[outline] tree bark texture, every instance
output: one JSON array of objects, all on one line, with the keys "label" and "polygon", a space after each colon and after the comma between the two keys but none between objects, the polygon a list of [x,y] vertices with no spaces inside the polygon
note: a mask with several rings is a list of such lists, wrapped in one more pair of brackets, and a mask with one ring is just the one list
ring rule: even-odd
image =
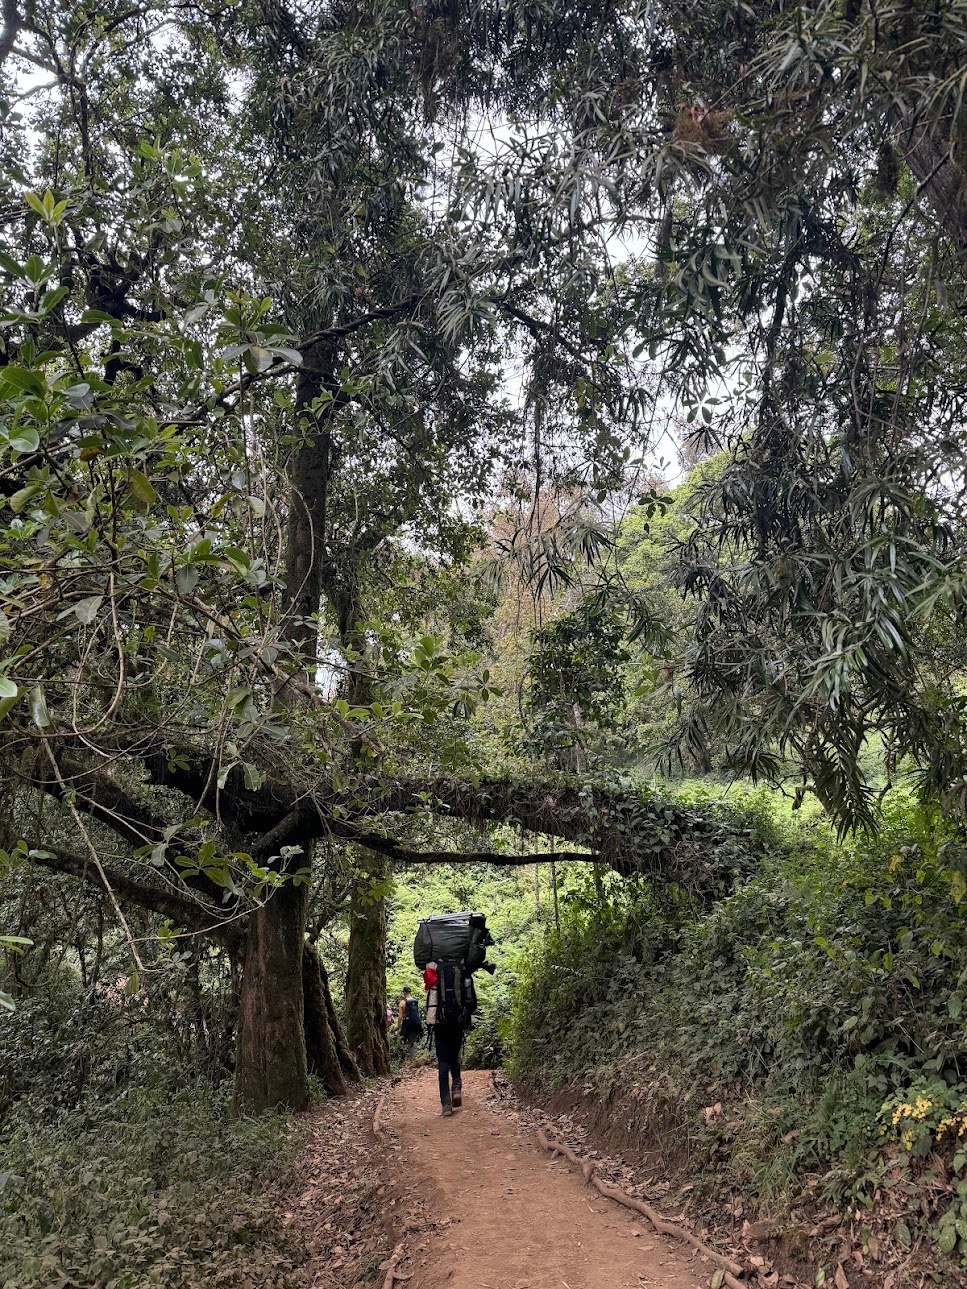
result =
[{"label": "tree bark texture", "polygon": [[346,996],[347,1000],[347,1036],[350,1049],[362,1073],[368,1076],[388,1074],[390,1070],[388,1041],[385,1013],[387,990],[385,966],[386,932],[385,900],[383,896],[373,899],[370,888],[372,881],[382,882],[386,875],[385,862],[374,857],[366,862],[366,878],[356,882],[352,891],[350,915],[351,919]]},{"label": "tree bark texture", "polygon": [[235,1106],[239,1114],[256,1114],[279,1107],[300,1111],[308,1106],[307,1054],[303,1021],[303,994],[302,963],[308,886],[287,881],[278,886],[263,906],[250,913],[240,1003],[236,1067]]},{"label": "tree bark texture", "polygon": [[[303,994],[303,961],[308,885],[287,882],[277,888],[265,905],[250,914],[240,1010],[235,1098],[239,1113],[257,1113],[279,1106],[301,1111],[308,1103],[308,1061],[305,1022],[306,1007],[313,1011],[310,1040],[313,1060],[345,1091],[331,1028],[325,1015],[325,997],[317,986],[319,971],[310,972],[311,998]],[[332,358],[331,349],[318,345],[307,352],[297,386],[297,403],[311,427],[296,451],[291,467],[291,485],[285,549],[285,638],[299,650],[315,655],[317,630],[314,619],[320,605],[330,453],[327,412],[313,413],[310,404],[324,392]],[[300,673],[311,678],[315,666],[300,659]],[[315,1008],[321,997],[322,1013]]]},{"label": "tree bark texture", "polygon": [[964,147],[958,145],[958,135],[951,121],[932,122],[928,120],[914,123],[902,122],[899,136],[906,160],[934,209],[940,225],[953,243],[962,259],[967,258],[967,172],[964,165]]},{"label": "tree bark texture", "polygon": [[304,1028],[309,1072],[320,1078],[327,1093],[332,1096],[346,1095],[350,1084],[361,1082],[361,1074],[346,1045],[334,1008],[324,965],[314,945],[306,944],[303,951]]}]

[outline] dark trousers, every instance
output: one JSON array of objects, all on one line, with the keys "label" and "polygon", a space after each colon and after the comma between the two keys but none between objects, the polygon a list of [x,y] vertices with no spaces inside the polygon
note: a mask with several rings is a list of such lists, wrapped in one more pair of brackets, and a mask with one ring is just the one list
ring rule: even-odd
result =
[{"label": "dark trousers", "polygon": [[451,1102],[451,1092],[450,1077],[454,1088],[461,1088],[460,1051],[464,1035],[461,1029],[436,1026],[434,1030],[434,1040],[438,1066],[439,1083],[441,1102],[444,1106]]}]

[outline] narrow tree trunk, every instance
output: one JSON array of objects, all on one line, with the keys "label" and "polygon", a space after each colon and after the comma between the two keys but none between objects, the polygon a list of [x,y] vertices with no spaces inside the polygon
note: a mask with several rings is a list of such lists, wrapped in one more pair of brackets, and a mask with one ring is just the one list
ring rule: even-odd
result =
[{"label": "narrow tree trunk", "polygon": [[552,840],[552,856],[550,863],[551,884],[553,895],[553,904],[555,929],[559,934],[560,928],[559,896],[558,894],[556,862],[553,856],[553,837]]},{"label": "narrow tree trunk", "polygon": [[371,1076],[390,1073],[389,1050],[385,1014],[387,991],[385,967],[386,932],[385,898],[381,895],[373,899],[371,885],[385,880],[386,872],[383,861],[374,857],[366,863],[366,876],[354,884],[351,898],[347,985],[347,1036],[351,1052],[363,1074]]},{"label": "narrow tree trunk", "polygon": [[303,973],[304,1024],[308,1071],[320,1078],[327,1093],[331,1096],[343,1096],[348,1092],[348,1086],[341,1067],[335,1040],[325,1003],[320,960],[314,946],[305,944],[302,963]]},{"label": "narrow tree trunk", "polygon": [[320,1078],[327,1093],[332,1096],[342,1096],[348,1092],[350,1083],[361,1082],[361,1074],[346,1046],[334,1009],[325,968],[314,945],[305,944],[303,962],[304,1021],[308,1070]]},{"label": "narrow tree trunk", "polygon": [[325,1005],[331,1028],[334,1036],[337,1053],[342,1071],[348,1082],[357,1084],[362,1082],[363,1075],[349,1047],[332,998],[327,970],[320,956],[319,962]]},{"label": "narrow tree trunk", "polygon": [[239,1114],[257,1114],[280,1106],[299,1111],[308,1105],[307,1057],[303,1021],[303,994],[302,965],[307,886],[286,881],[274,891],[266,903],[249,915],[240,1004],[234,1103]]}]

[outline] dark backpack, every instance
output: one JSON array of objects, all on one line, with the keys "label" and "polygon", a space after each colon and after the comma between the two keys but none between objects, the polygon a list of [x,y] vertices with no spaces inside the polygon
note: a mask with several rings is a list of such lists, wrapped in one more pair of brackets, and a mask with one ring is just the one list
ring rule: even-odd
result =
[{"label": "dark backpack", "polygon": [[469,974],[481,968],[492,973],[495,968],[486,962],[486,949],[494,943],[493,938],[486,926],[486,916],[477,911],[435,916],[421,920],[414,942],[414,962],[421,971],[431,962],[450,959],[462,963]]},{"label": "dark backpack", "polygon": [[436,988],[438,992],[435,1025],[466,1030],[472,1028],[472,1017],[477,1009],[477,999],[472,977],[463,963],[450,959],[441,959],[437,965],[439,979]]},{"label": "dark backpack", "polygon": [[404,1015],[402,1029],[404,1033],[422,1035],[423,1028],[418,1001],[414,997],[405,1001]]}]

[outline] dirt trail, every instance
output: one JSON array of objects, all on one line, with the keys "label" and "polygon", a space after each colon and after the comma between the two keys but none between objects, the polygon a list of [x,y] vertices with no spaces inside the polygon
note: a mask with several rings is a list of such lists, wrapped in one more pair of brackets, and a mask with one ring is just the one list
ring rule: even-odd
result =
[{"label": "dirt trail", "polygon": [[[543,1153],[533,1138],[488,1103],[488,1077],[483,1071],[464,1074],[464,1106],[448,1119],[440,1117],[436,1070],[429,1070],[398,1085],[389,1096],[382,1118],[394,1145],[390,1150],[394,1185],[401,1209],[419,1228],[406,1238],[406,1259],[398,1267],[412,1289],[707,1289],[712,1268],[699,1260],[690,1260],[674,1242],[654,1234],[644,1221],[600,1196],[566,1162]],[[439,1229],[448,1215],[456,1220]]]}]

